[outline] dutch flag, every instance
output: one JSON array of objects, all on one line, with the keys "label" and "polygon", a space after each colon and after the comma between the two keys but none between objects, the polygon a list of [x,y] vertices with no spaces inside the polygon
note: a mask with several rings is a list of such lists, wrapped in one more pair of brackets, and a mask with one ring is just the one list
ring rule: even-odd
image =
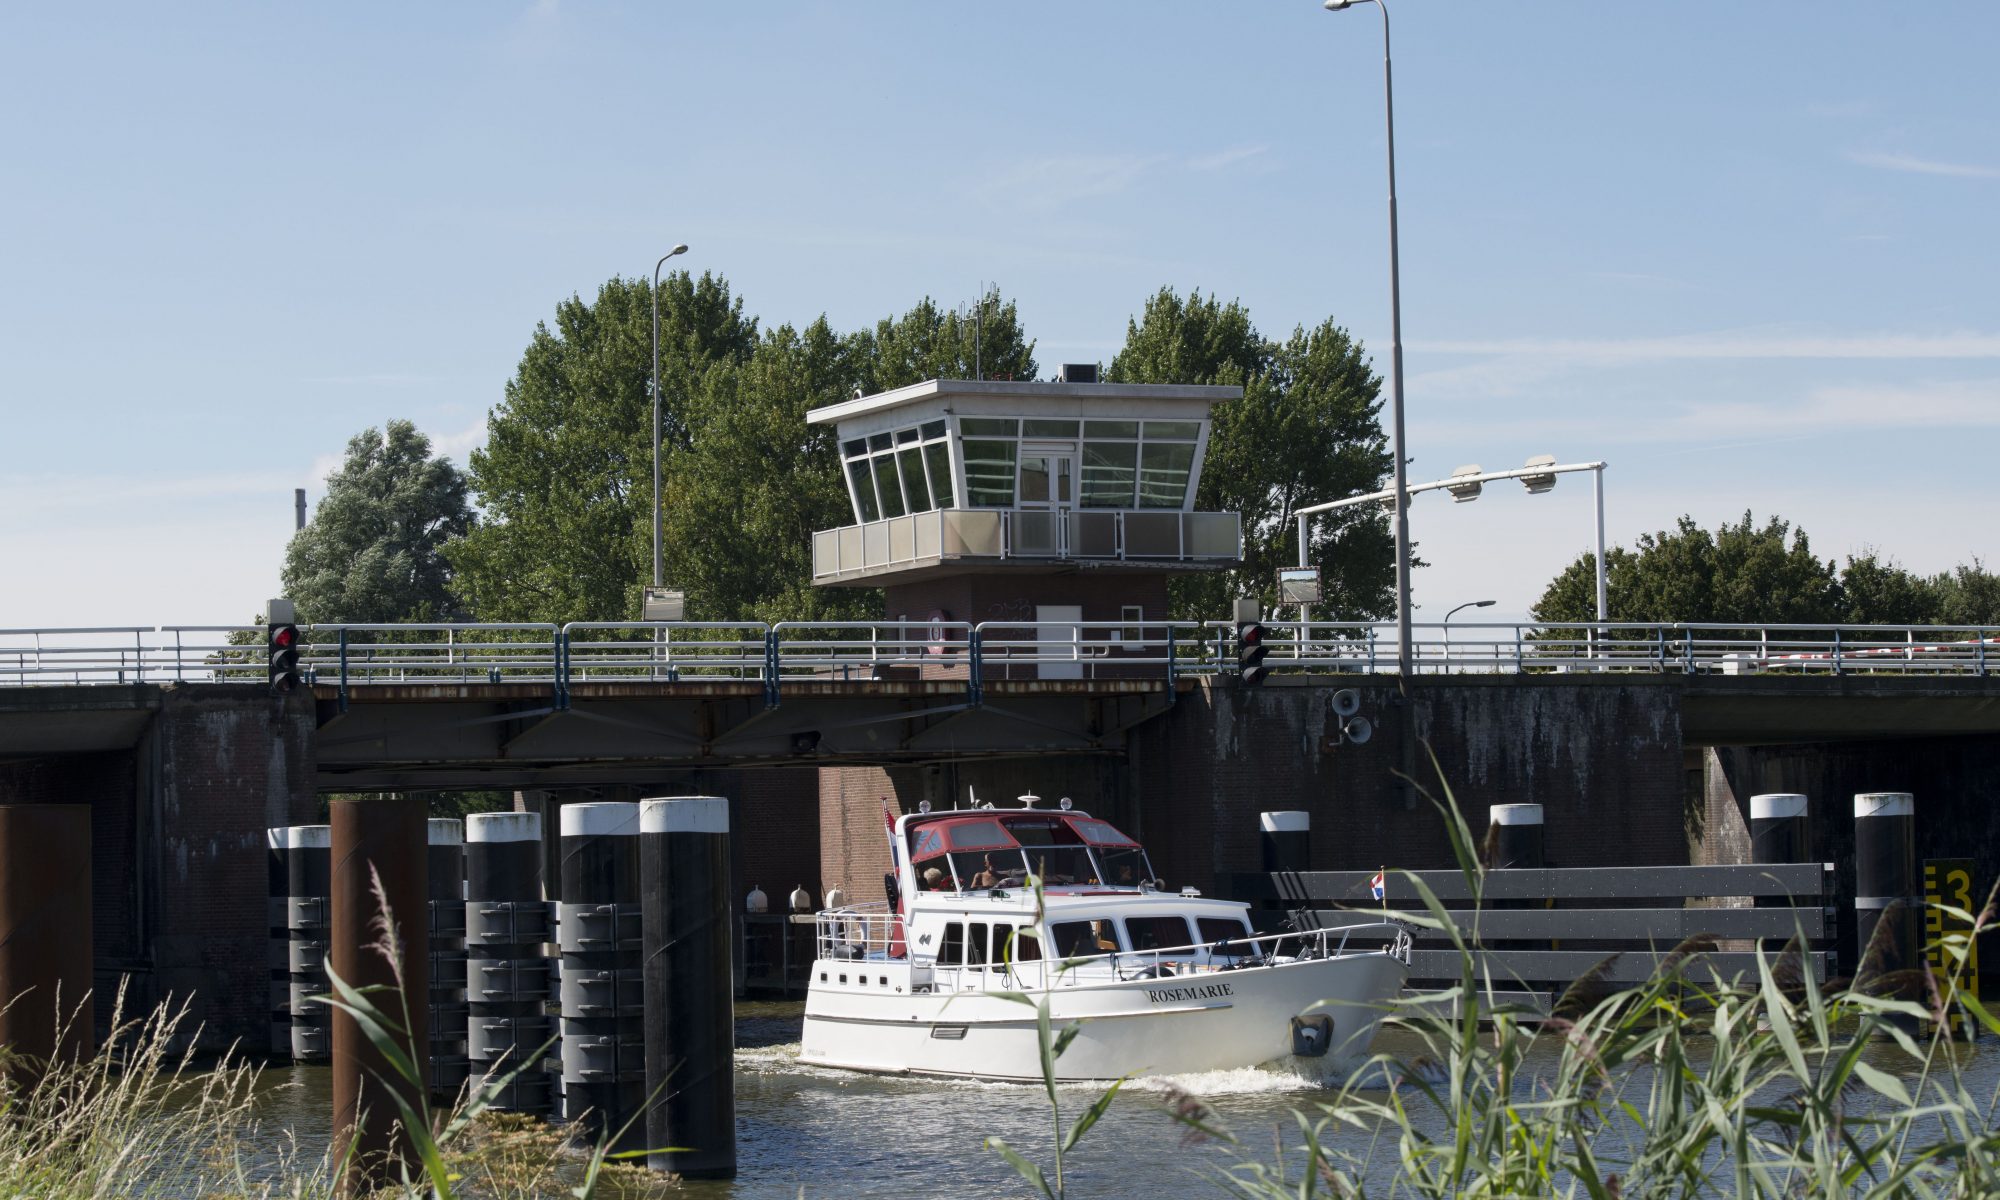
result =
[{"label": "dutch flag", "polygon": [[1370,885],[1371,897],[1379,901],[1383,900],[1386,894],[1385,877],[1385,872],[1378,870],[1371,880]]}]

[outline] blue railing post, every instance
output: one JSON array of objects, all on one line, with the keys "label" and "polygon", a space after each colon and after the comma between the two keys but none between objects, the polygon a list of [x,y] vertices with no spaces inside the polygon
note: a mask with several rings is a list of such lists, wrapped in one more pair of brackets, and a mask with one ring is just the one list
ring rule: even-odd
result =
[{"label": "blue railing post", "polygon": [[1979,677],[1984,677],[1986,673],[1986,659],[1987,631],[1983,628],[1976,631],[1976,645],[1977,673]]},{"label": "blue railing post", "polygon": [[777,708],[780,703],[779,668],[780,659],[779,648],[779,633],[775,629],[766,631],[765,640],[764,692],[766,708]]},{"label": "blue railing post", "polygon": [[976,627],[968,630],[968,698],[971,706],[977,707],[983,703],[983,662],[982,635]]},{"label": "blue railing post", "polygon": [[1659,671],[1664,674],[1666,658],[1666,643],[1664,626],[1656,626],[1656,664]]},{"label": "blue railing post", "polygon": [[1832,669],[1835,676],[1843,675],[1841,630],[1837,627],[1833,631],[1833,644]]},{"label": "blue railing post", "polygon": [[348,630],[344,627],[339,630],[338,649],[339,681],[338,679],[338,710],[344,714],[348,708]]},{"label": "blue railing post", "polygon": [[1170,707],[1174,702],[1177,665],[1176,656],[1176,637],[1173,626],[1169,624],[1166,628],[1166,673],[1167,693],[1166,702]]},{"label": "blue railing post", "polygon": [[1517,674],[1522,673],[1524,669],[1524,652],[1522,627],[1517,623],[1514,628],[1514,662]]},{"label": "blue railing post", "polygon": [[555,672],[555,707],[560,711],[567,711],[570,706],[570,663],[569,659],[568,632],[559,628],[554,633]]},{"label": "blue railing post", "polygon": [[1692,675],[1695,671],[1695,656],[1694,639],[1692,631],[1682,627],[1683,659],[1684,673]]}]

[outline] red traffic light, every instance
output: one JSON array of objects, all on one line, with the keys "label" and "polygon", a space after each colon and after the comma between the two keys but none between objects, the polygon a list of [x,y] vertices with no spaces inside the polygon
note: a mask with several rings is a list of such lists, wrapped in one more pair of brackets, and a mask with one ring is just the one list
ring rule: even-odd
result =
[{"label": "red traffic light", "polygon": [[1261,624],[1253,623],[1245,623],[1240,630],[1239,638],[1241,643],[1246,646],[1259,644],[1263,640],[1265,629]]},{"label": "red traffic light", "polygon": [[279,626],[272,631],[271,638],[271,645],[279,649],[290,649],[297,641],[297,629],[292,626]]}]

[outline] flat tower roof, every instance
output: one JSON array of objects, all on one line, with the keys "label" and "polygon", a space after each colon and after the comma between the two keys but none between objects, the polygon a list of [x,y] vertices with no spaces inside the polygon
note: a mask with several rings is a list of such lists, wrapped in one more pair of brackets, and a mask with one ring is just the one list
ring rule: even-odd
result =
[{"label": "flat tower roof", "polygon": [[1243,390],[1237,386],[1158,384],[956,380],[934,379],[881,393],[857,398],[809,411],[806,418],[810,424],[834,423],[925,401],[957,396],[1062,401],[1193,401],[1207,405],[1240,397]]}]

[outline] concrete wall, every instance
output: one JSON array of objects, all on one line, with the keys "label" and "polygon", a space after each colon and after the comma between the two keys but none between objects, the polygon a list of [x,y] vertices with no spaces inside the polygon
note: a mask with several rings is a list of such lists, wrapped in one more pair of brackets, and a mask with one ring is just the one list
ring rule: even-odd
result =
[{"label": "concrete wall", "polygon": [[[1791,792],[1809,796],[1814,857],[1836,864],[1836,894],[1843,899],[1854,895],[1852,796],[1862,792],[1903,791],[1915,794],[1918,867],[1924,858],[1971,857],[1976,863],[1975,902],[1982,902],[2000,874],[2000,736],[1954,737],[1716,748],[1705,754],[1709,820],[1703,843],[1713,861],[1748,862],[1748,836],[1735,833],[1739,825],[1746,830],[1749,797],[1758,793]],[[1855,962],[1852,904],[1840,904],[1840,962],[1843,975]],[[1990,965],[1999,961],[2000,943],[1981,954]]]},{"label": "concrete wall", "polygon": [[[1429,746],[1476,840],[1484,835],[1489,804],[1529,801],[1545,804],[1549,865],[1623,865],[1689,862],[1687,786],[1674,688],[1589,677],[1572,682],[1493,677],[1423,685],[1408,706],[1394,686],[1362,686],[1362,712],[1377,724],[1374,739],[1364,746],[1328,744],[1338,731],[1328,709],[1332,694],[1352,680],[1278,678],[1261,688],[1238,690],[1232,680],[1201,680],[1166,716],[1133,730],[1124,758],[1045,758],[957,764],[956,780],[991,782],[979,795],[1001,801],[1029,788],[1048,799],[1069,793],[1081,807],[1109,817],[1147,844],[1157,870],[1171,884],[1213,889],[1220,874],[1259,867],[1258,812],[1298,808],[1313,814],[1311,853],[1315,869],[1450,867],[1453,862],[1443,817],[1424,799],[1409,805],[1395,783],[1400,725],[1410,720]],[[822,874],[863,898],[876,898],[887,862],[880,816],[884,797],[900,813],[925,797],[940,806],[964,789],[944,790],[943,769],[837,767],[821,770]],[[1420,778],[1442,800],[1438,777],[1427,761]]]},{"label": "concrete wall", "polygon": [[268,1044],[266,827],[310,821],[316,809],[310,753],[314,724],[310,697],[301,693],[280,700],[256,688],[173,684],[160,690],[160,705],[134,749],[48,756],[0,765],[0,799],[86,803],[92,806],[93,905],[92,922],[100,1026],[109,1021],[120,981],[127,987],[127,1016],[169,999],[189,1004],[182,1032],[212,1049],[240,1040],[253,1048]]}]

